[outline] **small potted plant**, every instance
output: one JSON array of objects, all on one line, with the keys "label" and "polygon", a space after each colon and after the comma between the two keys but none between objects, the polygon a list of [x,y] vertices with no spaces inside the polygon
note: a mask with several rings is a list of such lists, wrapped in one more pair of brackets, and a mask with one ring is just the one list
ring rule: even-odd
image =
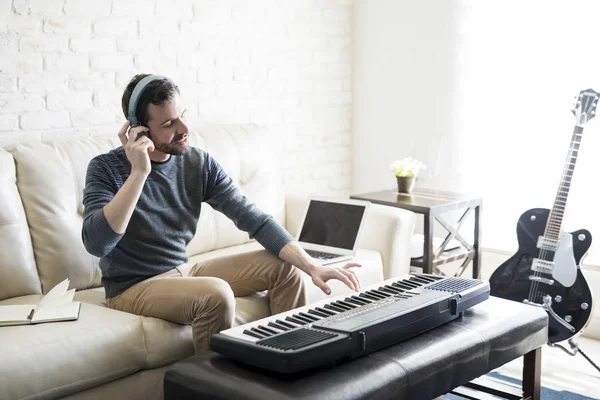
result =
[{"label": "small potted plant", "polygon": [[397,179],[398,191],[401,193],[410,193],[413,189],[419,172],[426,169],[426,165],[412,157],[407,157],[403,159],[395,161],[390,165],[391,170],[393,171]]}]

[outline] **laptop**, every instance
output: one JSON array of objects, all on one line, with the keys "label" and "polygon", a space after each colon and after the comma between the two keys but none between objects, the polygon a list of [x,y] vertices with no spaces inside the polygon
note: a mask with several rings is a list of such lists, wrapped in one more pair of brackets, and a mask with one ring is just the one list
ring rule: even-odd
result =
[{"label": "laptop", "polygon": [[356,253],[362,230],[370,203],[366,201],[327,198],[323,197],[310,197],[307,203],[296,239],[302,248],[320,264],[324,265],[352,259]]}]

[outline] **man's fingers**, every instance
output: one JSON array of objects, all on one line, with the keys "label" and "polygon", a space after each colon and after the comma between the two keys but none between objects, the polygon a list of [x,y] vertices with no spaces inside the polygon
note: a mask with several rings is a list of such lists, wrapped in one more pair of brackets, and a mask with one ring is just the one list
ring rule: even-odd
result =
[{"label": "man's fingers", "polygon": [[338,279],[340,280],[347,285],[350,289],[355,290],[356,290],[352,281],[340,270],[338,270]]},{"label": "man's fingers", "polygon": [[143,135],[136,143],[135,141],[135,145],[145,149],[150,149],[151,147],[153,152],[154,148],[154,144],[148,137],[144,136]]},{"label": "man's fingers", "polygon": [[325,294],[329,295],[331,292],[330,288],[328,286],[324,281],[319,278],[315,278],[317,279],[313,279],[313,283],[322,290]]},{"label": "man's fingers", "polygon": [[118,136],[123,146],[125,146],[127,143],[127,135],[126,137],[127,130],[130,124],[130,121],[126,121],[119,131],[118,134]]},{"label": "man's fingers", "polygon": [[341,270],[342,274],[343,272],[353,283],[355,292],[360,290],[360,284],[358,278],[354,272],[353,271],[345,270]]},{"label": "man's fingers", "polygon": [[137,139],[138,135],[142,132],[147,132],[150,130],[146,127],[142,126],[138,126],[133,128],[129,131],[129,142],[131,142],[132,143],[137,141]]},{"label": "man's fingers", "polygon": [[350,263],[346,264],[343,268],[344,269],[348,269],[354,267],[360,267],[363,265],[356,263]]}]

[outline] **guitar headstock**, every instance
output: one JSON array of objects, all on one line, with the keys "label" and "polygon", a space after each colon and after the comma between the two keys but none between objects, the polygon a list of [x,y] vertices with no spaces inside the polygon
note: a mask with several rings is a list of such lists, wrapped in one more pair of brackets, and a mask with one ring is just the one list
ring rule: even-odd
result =
[{"label": "guitar headstock", "polygon": [[579,94],[575,99],[572,111],[576,118],[576,125],[582,127],[590,120],[595,116],[596,112],[596,108],[600,94],[592,89],[588,89],[586,90],[582,90]]}]

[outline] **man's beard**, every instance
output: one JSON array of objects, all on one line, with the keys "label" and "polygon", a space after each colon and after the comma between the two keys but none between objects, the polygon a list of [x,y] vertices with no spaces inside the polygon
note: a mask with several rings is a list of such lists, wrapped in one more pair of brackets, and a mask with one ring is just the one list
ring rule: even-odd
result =
[{"label": "man's beard", "polygon": [[178,156],[184,155],[187,151],[189,146],[187,142],[184,146],[176,146],[175,143],[183,138],[186,135],[179,135],[174,137],[171,143],[167,144],[155,144],[155,150],[168,154]]}]

